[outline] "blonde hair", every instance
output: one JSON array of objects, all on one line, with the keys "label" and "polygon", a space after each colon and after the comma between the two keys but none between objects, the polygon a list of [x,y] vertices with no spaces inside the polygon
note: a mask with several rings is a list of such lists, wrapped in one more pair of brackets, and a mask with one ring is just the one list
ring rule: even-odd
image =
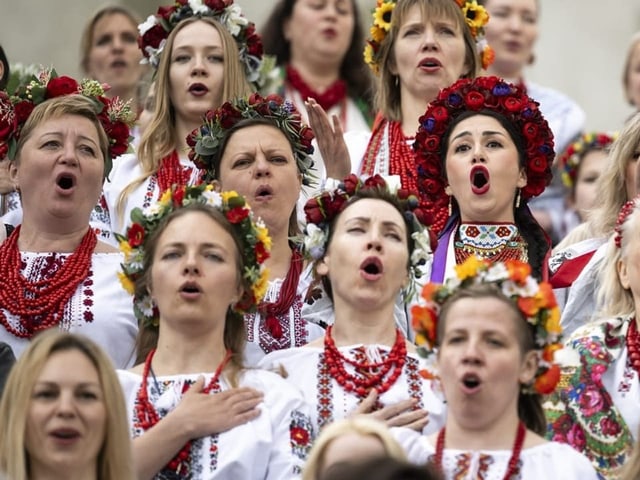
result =
[{"label": "blonde hair", "polygon": [[586,239],[608,237],[613,231],[618,214],[622,206],[628,201],[625,183],[626,177],[626,171],[634,153],[640,146],[640,112],[634,115],[625,125],[616,141],[612,144],[606,168],[599,179],[597,189],[598,204],[591,212],[588,220],[569,233],[565,239],[556,246],[554,252],[559,251],[573,244]]},{"label": "blonde hair", "polygon": [[392,72],[392,67],[395,63],[394,47],[399,31],[410,11],[416,5],[420,7],[423,21],[436,18],[445,18],[453,21],[463,36],[465,48],[465,64],[469,66],[469,71],[464,73],[460,78],[474,78],[479,74],[481,62],[476,49],[475,41],[467,26],[460,7],[453,0],[398,0],[393,11],[390,30],[380,46],[380,70],[377,79],[377,85],[375,102],[377,108],[385,118],[397,121],[401,120],[401,108],[400,89],[396,82],[396,76]]},{"label": "blonde hair", "polygon": [[607,244],[605,256],[599,266],[598,275],[601,281],[597,293],[597,299],[600,306],[597,316],[603,318],[619,317],[633,315],[635,311],[635,304],[631,290],[622,286],[618,272],[618,265],[620,261],[626,262],[630,251],[630,243],[632,238],[640,235],[640,197],[636,197],[633,208],[620,228],[622,235],[621,246],[617,247],[615,243],[615,235],[610,237]]},{"label": "blonde hair", "polygon": [[332,441],[342,436],[350,434],[357,434],[363,436],[372,436],[380,440],[388,456],[399,460],[406,461],[406,456],[404,450],[393,437],[385,424],[371,418],[364,416],[355,416],[355,417],[343,419],[332,423],[323,429],[321,433],[314,443],[304,468],[302,475],[301,480],[317,480],[325,462],[325,454],[328,447]]},{"label": "blonde hair", "polygon": [[631,41],[627,53],[624,66],[622,79],[623,83],[625,96],[628,102],[632,105],[639,109],[640,109],[640,105],[634,105],[631,97],[629,94],[629,78],[631,67],[631,60],[635,49],[640,42],[640,32],[636,32],[631,38]]},{"label": "blonde hair", "polygon": [[34,386],[43,368],[53,354],[65,351],[78,351],[85,355],[96,369],[102,390],[106,414],[104,442],[96,460],[98,480],[132,480],[134,475],[126,408],[123,393],[112,363],[105,353],[91,340],[83,336],[52,329],[36,336],[11,370],[0,404],[0,471],[12,480],[27,480],[29,476],[29,457],[25,447],[25,435],[27,418]]},{"label": "blonde hair", "polygon": [[87,119],[92,122],[96,129],[98,137],[100,151],[103,157],[103,162],[109,159],[109,139],[98,117],[94,101],[82,95],[78,95],[74,94],[57,97],[47,100],[37,105],[30,114],[20,132],[20,136],[17,143],[16,151],[14,162],[18,165],[20,161],[20,156],[22,149],[33,133],[34,130],[41,124],[53,118],[57,118],[66,115],[76,115]]},{"label": "blonde hair", "polygon": [[[137,153],[142,174],[123,189],[118,198],[115,212],[122,222],[127,197],[149,177],[158,171],[163,158],[171,153],[179,142],[175,126],[175,110],[170,97],[171,89],[169,77],[171,62],[171,56],[176,35],[185,27],[196,22],[205,22],[214,27],[221,37],[224,60],[224,70],[222,90],[222,102],[238,97],[248,96],[253,91],[246,78],[244,68],[240,60],[237,43],[225,27],[216,20],[210,17],[201,17],[193,16],[183,20],[172,30],[167,39],[160,61],[155,79],[155,95],[156,101],[153,115],[141,138]],[[211,105],[212,110],[220,105]]]}]

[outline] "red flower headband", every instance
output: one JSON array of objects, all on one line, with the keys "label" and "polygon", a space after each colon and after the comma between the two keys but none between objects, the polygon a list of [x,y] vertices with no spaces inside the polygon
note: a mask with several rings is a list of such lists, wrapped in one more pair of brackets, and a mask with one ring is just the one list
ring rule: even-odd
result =
[{"label": "red flower headband", "polygon": [[407,291],[408,296],[413,293],[414,281],[421,276],[423,268],[437,244],[437,240],[434,234],[426,227],[432,220],[430,215],[420,207],[417,196],[413,193],[401,188],[396,191],[379,174],[363,180],[353,174],[343,180],[334,191],[326,191],[308,200],[304,207],[306,218],[306,223],[303,240],[305,256],[315,261],[322,259],[326,251],[329,238],[331,223],[347,206],[351,198],[364,191],[378,189],[394,194],[398,199],[404,211],[404,216],[410,225],[410,234],[413,241],[413,250],[410,254],[410,285]]},{"label": "red flower headband", "polygon": [[623,237],[623,225],[634,210],[636,206],[640,200],[640,195],[626,202],[622,207],[619,213],[614,230],[614,241],[617,248],[621,248],[622,241]]},{"label": "red flower headband", "polygon": [[611,144],[616,140],[618,133],[616,132],[612,134],[594,132],[590,132],[583,135],[576,141],[569,146],[559,159],[562,171],[562,179],[564,184],[570,189],[575,183],[578,170],[581,162],[588,152],[596,150],[602,150],[607,151]]},{"label": "red flower headband", "polygon": [[42,71],[36,75],[32,76],[26,84],[18,86],[14,94],[9,96],[6,92],[0,92],[0,160],[8,155],[11,160],[15,157],[18,140],[23,126],[29,117],[35,106],[49,99],[61,96],[77,94],[82,95],[92,100],[96,108],[97,116],[109,139],[109,158],[105,158],[105,176],[107,176],[112,167],[112,159],[127,152],[130,146],[130,128],[135,120],[135,116],[131,110],[129,102],[124,102],[117,98],[109,99],[104,96],[105,86],[94,80],[84,79],[79,83],[73,78],[66,76],[58,76],[54,69]]},{"label": "red flower headband", "polygon": [[148,17],[146,21],[138,26],[139,33],[138,44],[147,62],[157,69],[167,39],[172,30],[183,20],[190,17],[211,17],[220,23],[232,36],[237,43],[239,57],[244,67],[247,79],[257,89],[263,88],[267,80],[268,69],[272,67],[271,62],[263,62],[263,48],[262,41],[256,30],[254,23],[247,20],[242,13],[240,6],[232,0],[175,0],[172,5],[159,7],[156,14]]},{"label": "red flower headband", "polygon": [[527,185],[521,189],[522,198],[526,200],[540,194],[550,182],[552,177],[551,166],[554,159],[554,146],[553,135],[546,121],[540,112],[538,103],[526,95],[522,89],[493,76],[459,80],[451,86],[442,90],[435,100],[431,102],[426,112],[420,119],[420,124],[414,145],[419,190],[422,194],[422,206],[433,213],[435,220],[431,227],[438,233],[444,226],[448,217],[448,197],[445,191],[446,183],[444,171],[444,159],[447,146],[442,144],[442,138],[461,114],[470,111],[488,111],[496,113],[504,117],[514,125],[524,139]]},{"label": "red flower headband", "polygon": [[302,176],[304,185],[310,185],[314,179],[311,172],[313,161],[311,155],[314,150],[312,143],[314,135],[310,127],[303,123],[301,115],[292,103],[275,94],[271,94],[264,98],[258,93],[253,93],[247,98],[238,98],[225,103],[215,110],[209,110],[205,115],[202,125],[192,131],[187,137],[186,141],[190,148],[188,155],[198,168],[204,171],[203,181],[210,182],[214,180],[219,172],[215,172],[214,162],[220,151],[224,137],[233,126],[242,120],[253,119],[261,119],[268,120],[286,136],[292,145],[298,169]]}]

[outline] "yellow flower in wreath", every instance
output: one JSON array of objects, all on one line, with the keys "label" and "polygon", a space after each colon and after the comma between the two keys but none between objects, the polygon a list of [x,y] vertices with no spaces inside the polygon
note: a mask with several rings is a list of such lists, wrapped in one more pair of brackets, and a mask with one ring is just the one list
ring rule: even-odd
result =
[{"label": "yellow flower in wreath", "polygon": [[471,255],[461,264],[455,265],[455,270],[458,277],[460,281],[464,281],[465,279],[474,277],[478,275],[478,271],[486,267],[486,263],[475,255]]},{"label": "yellow flower in wreath", "polygon": [[467,1],[462,10],[463,15],[475,38],[475,36],[477,31],[486,25],[489,20],[489,15],[484,7],[480,5],[478,5],[476,0]]},{"label": "yellow flower in wreath", "polygon": [[133,282],[132,282],[130,278],[121,271],[118,271],[117,274],[119,280],[122,286],[129,294],[133,295],[135,291],[135,287]]},{"label": "yellow flower in wreath", "polygon": [[371,36],[374,41],[379,43],[383,41],[386,35],[386,32],[381,28],[376,25],[372,25],[370,28],[370,34]]},{"label": "yellow flower in wreath", "polygon": [[390,31],[392,13],[395,7],[395,1],[393,2],[384,2],[378,6],[375,10],[374,15],[374,25],[382,29],[386,32]]}]

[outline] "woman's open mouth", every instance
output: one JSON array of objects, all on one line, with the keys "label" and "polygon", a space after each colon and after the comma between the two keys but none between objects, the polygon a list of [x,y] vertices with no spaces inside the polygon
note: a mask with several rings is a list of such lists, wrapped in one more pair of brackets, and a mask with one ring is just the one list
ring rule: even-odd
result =
[{"label": "woman's open mouth", "polygon": [[482,383],[479,376],[474,373],[466,373],[462,379],[462,388],[464,393],[469,394],[473,394],[478,392]]},{"label": "woman's open mouth", "polygon": [[383,267],[382,263],[378,257],[369,257],[361,263],[360,268],[361,276],[367,280],[374,281],[378,279],[382,276],[383,272]]},{"label": "woman's open mouth", "polygon": [[470,174],[471,189],[474,194],[480,195],[484,194],[488,192],[490,188],[490,183],[489,181],[490,177],[489,172],[485,166],[481,165],[477,165],[472,168]]},{"label": "woman's open mouth", "polygon": [[64,193],[70,193],[76,185],[76,178],[73,174],[67,173],[60,173],[57,177],[55,182],[58,188]]}]

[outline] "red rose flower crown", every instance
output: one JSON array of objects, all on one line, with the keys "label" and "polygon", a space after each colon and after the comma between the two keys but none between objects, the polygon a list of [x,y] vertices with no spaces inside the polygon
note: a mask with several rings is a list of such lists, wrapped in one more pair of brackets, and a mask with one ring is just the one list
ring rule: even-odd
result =
[{"label": "red rose flower crown", "polygon": [[95,106],[98,117],[109,139],[109,158],[105,158],[105,177],[111,171],[112,159],[129,151],[131,141],[130,130],[135,120],[135,115],[131,109],[129,102],[124,102],[118,98],[110,99],[104,96],[105,92],[109,87],[94,80],[84,79],[79,83],[73,78],[66,76],[59,76],[54,69],[46,69],[33,76],[24,84],[18,86],[12,95],[0,90],[0,159],[8,155],[11,160],[15,157],[17,144],[22,128],[35,106],[49,99],[66,95],[82,95],[92,100]]},{"label": "red rose flower crown", "polygon": [[[528,263],[512,260],[493,263],[473,255],[463,263],[455,266],[456,276],[447,280],[445,284],[429,283],[423,287],[421,296],[424,303],[411,307],[412,326],[416,334],[416,342],[420,354],[425,357],[434,356],[437,346],[437,329],[441,308],[453,294],[472,285],[487,284],[496,285],[503,294],[515,304],[532,331],[538,356],[538,368],[532,385],[527,385],[525,391],[532,393],[547,394],[553,391],[560,378],[560,368],[555,353],[563,348],[559,309],[551,285],[547,282],[537,282],[531,275],[531,269]],[[427,372],[424,376],[433,375]]]},{"label": "red rose flower crown", "polygon": [[428,214],[420,208],[418,198],[415,194],[403,189],[394,190],[379,174],[367,179],[362,180],[353,173],[342,181],[334,191],[326,191],[308,200],[304,207],[306,222],[302,243],[305,256],[313,261],[320,261],[325,254],[330,233],[331,224],[334,220],[346,207],[352,197],[368,189],[380,189],[396,196],[404,210],[404,216],[410,226],[410,234],[414,248],[410,253],[410,280],[409,285],[405,292],[405,297],[409,299],[413,295],[417,278],[421,277],[426,265],[432,259],[432,253],[436,246],[436,239],[426,226],[430,220]]},{"label": "red rose flower crown", "polygon": [[143,210],[136,208],[131,211],[132,224],[128,227],[126,235],[115,234],[125,258],[118,276],[123,287],[134,296],[134,314],[142,325],[158,327],[158,312],[148,292],[136,288],[136,282],[142,277],[145,258],[146,240],[168,214],[175,210],[193,204],[209,205],[219,210],[231,224],[242,244],[243,250],[240,254],[244,260],[243,278],[248,281],[250,288],[233,308],[238,314],[253,312],[265,294],[268,284],[268,271],[264,265],[265,260],[270,256],[271,241],[264,223],[255,218],[244,198],[233,191],[220,192],[214,191],[212,185],[186,186],[173,185],[171,189],[165,191],[158,202]]},{"label": "red rose flower crown", "polygon": [[225,27],[235,40],[238,48],[240,60],[244,67],[247,80],[254,85],[256,91],[262,88],[268,83],[268,75],[275,65],[274,58],[263,56],[263,47],[261,39],[256,31],[255,24],[249,21],[243,16],[240,6],[232,0],[177,0],[172,5],[159,7],[156,14],[149,16],[146,21],[138,26],[139,33],[138,44],[144,55],[143,62],[149,63],[157,69],[168,36],[180,21],[190,17],[212,17]]},{"label": "red rose flower crown", "polygon": [[313,163],[311,156],[314,150],[311,142],[314,137],[313,131],[306,125],[302,123],[302,117],[293,104],[277,95],[272,94],[264,98],[257,93],[253,93],[248,99],[241,98],[225,103],[217,109],[208,111],[205,115],[204,123],[187,137],[187,142],[190,147],[189,158],[204,172],[204,180],[209,182],[215,180],[214,161],[218,155],[225,132],[243,119],[254,119],[259,118],[267,120],[286,135],[293,146],[294,154],[298,169],[302,176],[304,185],[310,185],[314,180],[311,174]]},{"label": "red rose flower crown", "polygon": [[457,117],[469,111],[476,112],[489,111],[500,115],[513,124],[524,140],[527,184],[521,190],[522,199],[526,200],[541,193],[550,182],[552,177],[551,166],[554,159],[554,148],[553,133],[539,109],[539,104],[527,96],[522,89],[497,77],[490,76],[473,79],[463,79],[440,91],[438,97],[430,103],[426,112],[419,120],[419,125],[414,144],[418,177],[418,189],[422,193],[423,207],[432,212],[434,219],[433,229],[439,233],[448,219],[448,206],[449,198],[445,191],[446,183],[444,171],[444,158],[447,148],[442,142],[443,137]]}]

